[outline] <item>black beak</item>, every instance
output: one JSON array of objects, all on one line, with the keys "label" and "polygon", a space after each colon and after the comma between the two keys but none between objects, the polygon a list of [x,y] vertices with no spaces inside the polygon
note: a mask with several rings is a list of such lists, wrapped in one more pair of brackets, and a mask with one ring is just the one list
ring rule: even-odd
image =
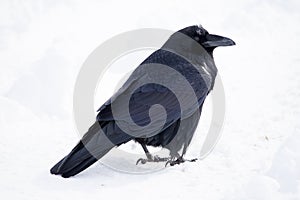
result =
[{"label": "black beak", "polygon": [[230,46],[235,45],[235,42],[232,40],[228,38],[221,36],[211,34],[207,34],[209,35],[206,35],[206,41],[201,44],[206,48],[212,47],[225,46]]}]

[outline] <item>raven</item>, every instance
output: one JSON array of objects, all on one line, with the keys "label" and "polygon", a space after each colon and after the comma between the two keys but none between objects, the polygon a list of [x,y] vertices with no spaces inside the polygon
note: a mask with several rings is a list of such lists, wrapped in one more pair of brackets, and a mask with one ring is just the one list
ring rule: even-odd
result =
[{"label": "raven", "polygon": [[[77,174],[84,170],[101,158],[113,148],[132,140],[140,143],[145,153],[147,158],[138,160],[137,163],[156,162],[162,162],[164,161],[172,166],[187,161],[194,161],[197,159],[189,160],[182,158],[186,152],[199,121],[202,107],[207,96],[213,88],[217,73],[217,69],[213,59],[213,50],[219,46],[228,46],[235,45],[234,41],[228,38],[211,34],[200,25],[195,25],[184,28],[172,34],[162,47],[153,53],[140,64],[133,72],[121,88],[106,102],[98,109],[98,114],[95,122],[71,152],[49,170],[52,174],[59,175],[66,178]],[[170,157],[166,158],[161,158],[157,156],[152,156],[146,146],[162,147],[170,150]]]}]

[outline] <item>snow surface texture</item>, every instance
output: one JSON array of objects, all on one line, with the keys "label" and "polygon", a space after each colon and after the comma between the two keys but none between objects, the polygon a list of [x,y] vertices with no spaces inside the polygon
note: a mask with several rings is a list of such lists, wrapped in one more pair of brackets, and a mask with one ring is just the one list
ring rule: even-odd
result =
[{"label": "snow surface texture", "polygon": [[[299,20],[300,1],[294,0],[198,1],[105,1],[23,1],[1,0],[0,5],[0,137],[0,193],[2,199],[157,199],[238,199],[300,199],[300,95]],[[115,171],[98,163],[76,177],[68,179],[50,175],[49,169],[77,143],[79,137],[75,130],[72,117],[72,94],[76,77],[84,60],[101,43],[112,36],[131,29],[150,27],[177,30],[183,27],[200,23],[210,32],[232,38],[238,44],[234,47],[220,48],[215,51],[215,60],[224,84],[226,95],[226,118],[221,139],[212,153],[204,160],[172,167],[155,173],[136,175]],[[197,156],[199,151],[197,140],[207,125],[210,109],[208,101],[205,107],[197,135],[187,155],[191,158]],[[112,92],[114,87],[109,84],[103,99],[96,103],[97,108]],[[118,70],[111,70],[108,75],[119,77]],[[139,56],[136,65],[146,57],[146,53]],[[132,143],[132,149],[138,148]]]}]

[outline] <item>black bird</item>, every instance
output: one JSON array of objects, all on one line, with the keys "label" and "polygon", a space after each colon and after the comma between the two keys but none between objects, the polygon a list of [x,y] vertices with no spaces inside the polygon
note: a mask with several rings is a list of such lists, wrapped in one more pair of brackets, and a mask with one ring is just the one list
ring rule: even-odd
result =
[{"label": "black bird", "polygon": [[[179,164],[186,161],[183,157],[189,145],[198,123],[205,98],[213,88],[215,79],[217,74],[217,70],[213,58],[213,50],[219,46],[228,46],[235,45],[234,41],[228,38],[216,35],[210,34],[201,26],[190,26],[178,31],[171,35],[164,45],[158,50],[153,53],[139,65],[120,89],[105,103],[99,108],[96,122],[90,127],[88,131],[70,153],[59,162],[50,170],[52,174],[60,175],[66,177],[74,176],[87,168],[101,158],[113,148],[132,140],[134,140],[142,145],[147,157],[146,159],[139,159],[136,163],[157,162],[164,161],[172,165]],[[162,147],[170,150],[170,157],[164,158],[153,156],[148,151],[147,146]],[[157,104],[164,108],[163,110]]]}]

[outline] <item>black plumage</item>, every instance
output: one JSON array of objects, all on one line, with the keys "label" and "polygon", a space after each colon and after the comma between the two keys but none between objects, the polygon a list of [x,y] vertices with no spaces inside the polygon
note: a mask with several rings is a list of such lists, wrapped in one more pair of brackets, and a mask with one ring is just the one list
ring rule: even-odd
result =
[{"label": "black plumage", "polygon": [[[215,35],[209,34],[202,26],[191,26],[174,33],[161,48],[153,53],[139,65],[120,89],[105,103],[99,108],[96,122],[91,127],[74,149],[64,158],[51,169],[51,174],[58,174],[64,177],[69,177],[75,175],[90,166],[107,153],[113,148],[129,141],[134,140],[141,144],[145,151],[149,161],[155,161],[148,151],[146,146],[159,146],[169,149],[170,153],[171,164],[178,164],[184,161],[183,157],[190,143],[200,118],[202,107],[206,97],[213,88],[214,83],[217,72],[212,53],[215,47],[222,46],[227,46],[236,44],[231,39]],[[158,109],[153,109],[152,118],[150,118],[149,110],[158,104],[165,108],[165,113]],[[147,126],[152,123],[160,124],[163,121],[163,125],[158,131]],[[127,107],[130,115],[125,111]],[[119,126],[126,126],[125,130]],[[170,69],[165,68],[162,66],[166,66]]]}]

